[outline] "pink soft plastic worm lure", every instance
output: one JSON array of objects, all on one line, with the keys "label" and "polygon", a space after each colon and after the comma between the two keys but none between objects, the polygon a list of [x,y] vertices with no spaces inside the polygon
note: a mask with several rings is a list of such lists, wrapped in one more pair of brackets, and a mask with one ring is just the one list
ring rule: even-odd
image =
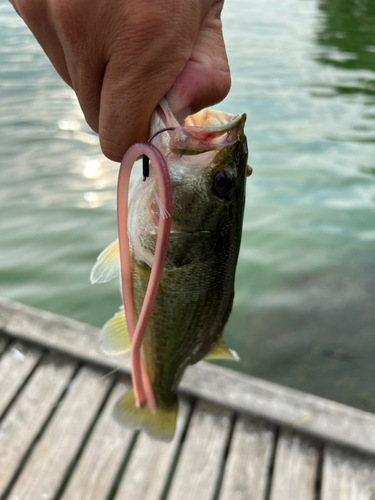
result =
[{"label": "pink soft plastic worm lure", "polygon": [[[156,401],[151,383],[141,355],[141,347],[143,339],[156,297],[161,279],[167,253],[172,217],[172,197],[170,177],[165,160],[157,148],[151,144],[139,143],[130,147],[123,157],[120,168],[118,181],[117,198],[118,230],[121,267],[122,291],[125,314],[131,342],[131,358],[132,378],[137,408],[142,408],[147,404],[153,413],[156,409]],[[153,263],[150,277],[144,301],[137,324],[135,324],[133,308],[131,280],[129,241],[127,228],[128,206],[128,196],[130,176],[133,164],[142,155],[146,155],[150,160],[155,171],[158,184],[160,201],[166,209],[169,217],[159,217],[159,227]]]}]

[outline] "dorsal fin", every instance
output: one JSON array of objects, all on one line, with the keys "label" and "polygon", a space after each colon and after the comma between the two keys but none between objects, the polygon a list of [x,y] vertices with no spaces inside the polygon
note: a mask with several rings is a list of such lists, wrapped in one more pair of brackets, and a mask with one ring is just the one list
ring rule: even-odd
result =
[{"label": "dorsal fin", "polygon": [[98,256],[97,261],[93,268],[91,272],[90,279],[92,284],[98,283],[102,283],[107,282],[120,275],[120,264],[119,243],[117,239],[109,245],[106,249],[102,251],[100,255]]},{"label": "dorsal fin", "polygon": [[100,336],[102,350],[107,354],[112,355],[122,354],[130,350],[131,344],[125,316],[124,308],[123,305],[120,309],[110,320],[106,322],[101,331]]}]

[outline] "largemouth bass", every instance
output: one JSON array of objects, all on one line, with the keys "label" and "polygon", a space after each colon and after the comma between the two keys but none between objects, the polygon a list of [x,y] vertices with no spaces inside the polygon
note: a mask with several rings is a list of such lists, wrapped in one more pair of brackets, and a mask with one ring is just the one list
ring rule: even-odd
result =
[{"label": "largemouth bass", "polygon": [[[236,354],[225,346],[222,338],[223,330],[232,309],[235,272],[240,247],[245,199],[246,178],[252,171],[247,165],[247,146],[244,131],[245,115],[232,115],[212,110],[204,110],[187,118],[183,126],[179,125],[169,108],[164,99],[154,112],[151,127],[152,142],[166,159],[172,192],[172,215],[168,249],[160,284],[142,344],[142,358],[156,399],[156,408],[137,408],[133,390],[126,394],[115,407],[115,418],[126,427],[142,428],[153,438],[170,441],[174,434],[178,404],[177,388],[186,367],[205,358],[218,358],[236,359]],[[130,247],[132,302],[135,319],[139,318],[153,263],[160,219],[171,216],[160,201],[157,177],[151,168],[150,175],[137,181],[132,190],[129,203],[128,232]],[[111,355],[128,351],[131,345],[123,307],[103,328],[101,335],[102,348]],[[117,240],[100,255],[91,275],[92,282],[104,282],[118,275],[120,270],[119,249]]]}]

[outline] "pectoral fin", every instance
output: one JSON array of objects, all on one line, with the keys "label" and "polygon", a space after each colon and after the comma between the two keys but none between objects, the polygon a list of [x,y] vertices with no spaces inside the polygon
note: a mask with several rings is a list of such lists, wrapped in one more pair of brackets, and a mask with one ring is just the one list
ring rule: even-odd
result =
[{"label": "pectoral fin", "polygon": [[229,360],[238,361],[240,360],[239,356],[235,351],[230,349],[226,347],[222,338],[220,336],[219,340],[209,353],[204,359],[207,360],[214,360],[225,359]]},{"label": "pectoral fin", "polygon": [[100,333],[101,347],[104,352],[110,355],[122,354],[130,350],[131,344],[123,305],[118,312],[108,321],[104,325]]},{"label": "pectoral fin", "polygon": [[153,414],[148,407],[141,408],[137,408],[135,402],[134,391],[131,390],[117,402],[114,408],[114,417],[121,426],[133,429],[142,429],[153,439],[169,442],[172,440],[175,432],[178,404],[177,397],[175,403],[169,409],[161,409],[159,406]]},{"label": "pectoral fin", "polygon": [[109,245],[106,249],[102,251],[100,255],[98,256],[97,261],[93,268],[91,272],[90,279],[92,284],[98,283],[102,283],[107,282],[118,276],[119,276],[121,267],[120,264],[119,243],[117,239]]}]

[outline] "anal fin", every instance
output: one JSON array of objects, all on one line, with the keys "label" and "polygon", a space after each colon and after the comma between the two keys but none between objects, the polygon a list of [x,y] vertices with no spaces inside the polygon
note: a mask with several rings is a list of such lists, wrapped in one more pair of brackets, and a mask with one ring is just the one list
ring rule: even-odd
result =
[{"label": "anal fin", "polygon": [[100,334],[101,348],[107,354],[112,355],[121,354],[129,351],[131,347],[131,343],[125,316],[124,307],[122,306],[118,312],[108,321],[105,324],[102,329]]}]

